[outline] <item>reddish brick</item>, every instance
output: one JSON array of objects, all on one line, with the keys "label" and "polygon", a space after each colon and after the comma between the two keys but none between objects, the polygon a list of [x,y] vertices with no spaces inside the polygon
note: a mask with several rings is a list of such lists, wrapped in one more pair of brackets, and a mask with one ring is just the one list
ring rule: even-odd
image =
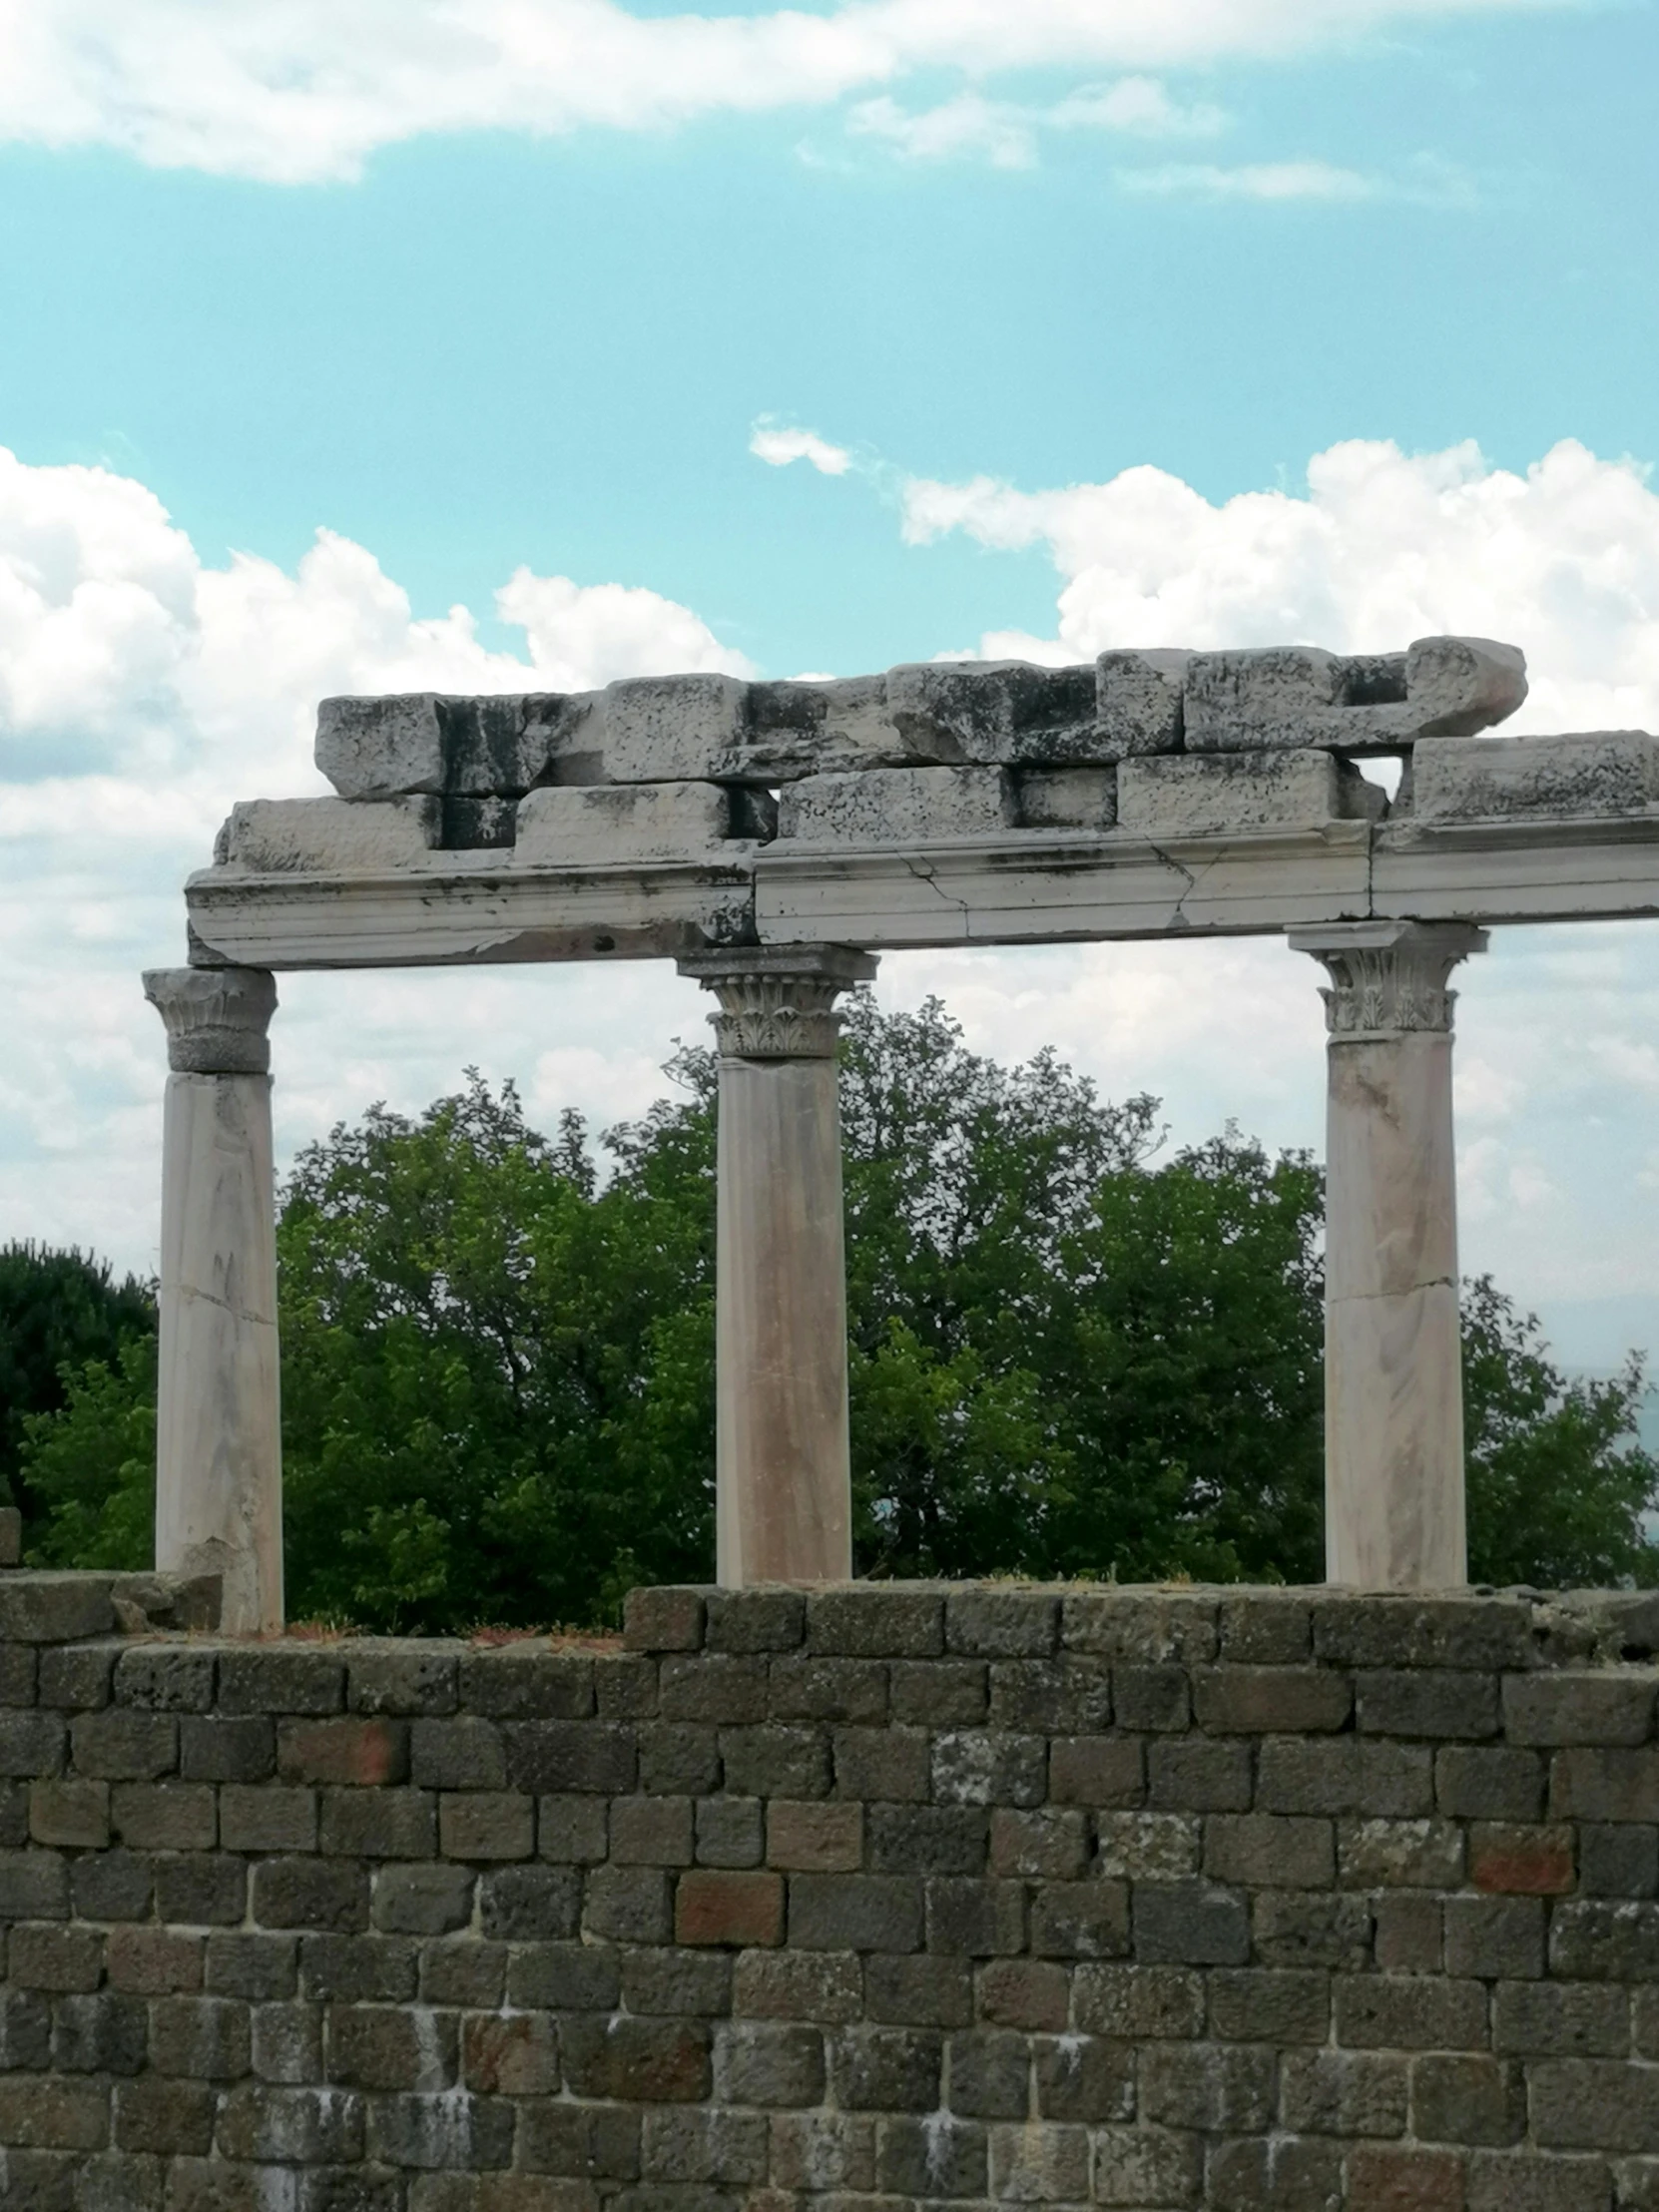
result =
[{"label": "reddish brick", "polygon": [[1475,1823],[1471,1827],[1469,1841],[1470,1877],[1476,1888],[1484,1892],[1540,1896],[1566,1894],[1575,1887],[1572,1828]]},{"label": "reddish brick", "polygon": [[408,1732],[405,1724],[376,1718],[283,1721],[278,1732],[277,1761],[279,1779],[288,1783],[375,1786],[404,1781],[407,1772]]},{"label": "reddish brick", "polygon": [[1389,2147],[1357,2148],[1349,2159],[1349,2212],[1461,2212],[1465,2202],[1462,2158],[1457,2153]]},{"label": "reddish brick", "polygon": [[106,1968],[110,1985],[118,1990],[147,1995],[200,1990],[203,1979],[203,1937],[152,1926],[130,1925],[112,1928],[107,1938]]},{"label": "reddish brick", "polygon": [[795,1872],[832,1873],[857,1871],[862,1861],[862,1805],[850,1802],[818,1802],[773,1800],[767,1810],[767,1855],[771,1866]]},{"label": "reddish brick", "polygon": [[778,1873],[696,1869],[680,1876],[676,1896],[676,1940],[686,1944],[776,1945],[782,1942],[784,1930],[784,1884]]}]

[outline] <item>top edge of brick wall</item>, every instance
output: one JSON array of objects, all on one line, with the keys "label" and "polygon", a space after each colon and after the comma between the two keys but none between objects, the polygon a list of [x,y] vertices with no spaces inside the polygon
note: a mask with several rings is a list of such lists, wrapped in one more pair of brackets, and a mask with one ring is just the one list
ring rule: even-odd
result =
[{"label": "top edge of brick wall", "polygon": [[878,1658],[1041,1658],[1076,1653],[1143,1664],[1232,1662],[1516,1670],[1591,1662],[1647,1664],[1659,1657],[1659,1591],[1593,1591],[1546,1594],[1528,1589],[1397,1594],[1363,1593],[1326,1586],[1063,1585],[867,1582],[812,1588],[637,1587],[626,1599],[623,1645],[634,1652],[758,1652],[800,1650],[822,1655]]}]

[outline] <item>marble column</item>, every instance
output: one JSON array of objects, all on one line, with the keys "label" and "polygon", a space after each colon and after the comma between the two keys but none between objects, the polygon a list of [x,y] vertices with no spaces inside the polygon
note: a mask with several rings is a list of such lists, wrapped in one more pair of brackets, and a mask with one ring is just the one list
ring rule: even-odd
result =
[{"label": "marble column", "polygon": [[849,947],[745,948],[685,957],[679,967],[717,995],[722,1012],[712,1017],[719,1048],[717,1267],[717,1579],[725,1586],[845,1579],[851,1571],[843,1213],[834,999],[848,984],[874,976],[876,959]]},{"label": "marble column", "polygon": [[1445,986],[1455,964],[1486,946],[1486,933],[1470,925],[1382,919],[1291,930],[1289,944],[1320,959],[1332,978],[1325,997],[1329,1035],[1326,1278],[1326,1549],[1329,1581],[1372,1589],[1447,1588],[1467,1580],[1451,1058],[1453,993]]},{"label": "marble column", "polygon": [[156,1558],[158,1569],[222,1577],[222,1626],[233,1633],[277,1632],[283,1621],[278,1360],[269,1022],[276,1002],[274,978],[264,970],[231,967],[148,971],[143,986],[166,1024],[170,1067],[164,1115]]}]

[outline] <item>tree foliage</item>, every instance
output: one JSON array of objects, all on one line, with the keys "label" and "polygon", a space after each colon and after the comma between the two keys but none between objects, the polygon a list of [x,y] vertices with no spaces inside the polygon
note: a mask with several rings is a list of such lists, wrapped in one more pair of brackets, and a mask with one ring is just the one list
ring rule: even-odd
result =
[{"label": "tree foliage", "polygon": [[28,1518],[38,1508],[21,1465],[26,1423],[31,1416],[55,1411],[65,1403],[64,1369],[79,1369],[93,1361],[119,1366],[124,1346],[154,1329],[154,1304],[150,1291],[132,1277],[117,1283],[108,1265],[76,1250],[57,1250],[32,1243],[11,1242],[0,1248],[0,1497],[21,1506]]},{"label": "tree foliage", "polygon": [[[855,997],[842,1053],[856,1561],[866,1573],[1307,1579],[1321,1572],[1322,1390],[1321,1173],[1305,1154],[1270,1155],[1237,1131],[1167,1154],[1153,1099],[1109,1103],[1049,1053],[1015,1070],[969,1052],[939,1005],[889,1017]],[[283,1193],[279,1237],[289,1609],[400,1629],[607,1619],[636,1579],[706,1579],[713,1559],[714,1060],[694,1049],[672,1064],[680,1095],[594,1144],[573,1115],[549,1139],[530,1128],[512,1085],[495,1092],[476,1077],[414,1119],[376,1108],[302,1153]],[[1608,1382],[1568,1381],[1528,1321],[1484,1281],[1469,1288],[1465,1324],[1472,1571],[1496,1580],[1652,1580],[1658,1558],[1642,1537],[1659,1470],[1631,1436],[1645,1384],[1638,1362]],[[27,1477],[49,1509],[34,1548],[41,1560],[143,1564],[147,1557],[154,1357],[142,1343],[71,1378],[67,1407],[31,1423]]]}]

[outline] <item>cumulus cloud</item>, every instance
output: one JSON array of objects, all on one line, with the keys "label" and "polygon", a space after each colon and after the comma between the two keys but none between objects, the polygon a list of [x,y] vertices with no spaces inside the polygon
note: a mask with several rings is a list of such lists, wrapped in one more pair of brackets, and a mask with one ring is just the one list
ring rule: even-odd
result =
[{"label": "cumulus cloud", "polygon": [[705,116],[818,106],[890,87],[915,72],[957,71],[974,80],[1034,68],[1143,71],[1327,48],[1391,25],[1509,11],[1537,0],[1330,0],[1318,9],[1287,0],[1024,0],[1017,8],[980,0],[847,0],[819,14],[792,7],[748,14],[638,15],[605,0],[0,0],[0,138],[42,146],[109,146],[158,167],[188,167],[284,183],[354,177],[375,149],[426,134],[491,128],[545,135],[585,126],[646,130]]},{"label": "cumulus cloud", "polygon": [[1383,196],[1387,188],[1377,179],[1321,161],[1305,160],[1226,167],[1206,164],[1172,164],[1119,171],[1116,178],[1122,190],[1146,196],[1199,198],[1210,200],[1242,200],[1269,203],[1306,200],[1323,201],[1358,201]]},{"label": "cumulus cloud", "polygon": [[989,98],[969,91],[930,108],[909,112],[888,95],[853,105],[845,122],[849,134],[882,140],[904,159],[919,161],[978,159],[1000,168],[1017,169],[1035,166],[1042,132],[1106,131],[1145,138],[1209,137],[1225,127],[1225,112],[1209,103],[1181,104],[1156,79],[1136,75],[1108,85],[1086,86],[1045,107]]},{"label": "cumulus cloud", "polygon": [[772,466],[784,466],[804,458],[820,473],[832,476],[844,475],[852,467],[852,455],[848,449],[829,442],[817,433],[806,429],[769,426],[763,423],[756,426],[750,440],[748,451]]}]

